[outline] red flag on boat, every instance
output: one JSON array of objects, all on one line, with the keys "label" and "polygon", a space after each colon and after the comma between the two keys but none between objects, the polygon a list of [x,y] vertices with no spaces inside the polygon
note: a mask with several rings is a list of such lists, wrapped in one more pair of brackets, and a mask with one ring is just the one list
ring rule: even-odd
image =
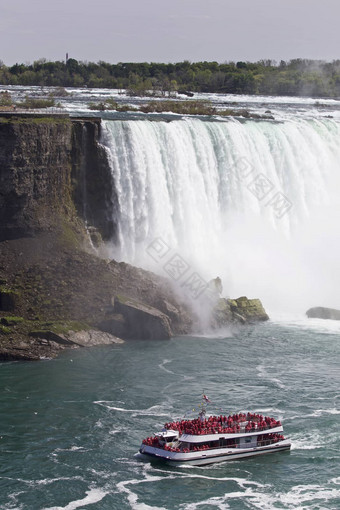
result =
[{"label": "red flag on boat", "polygon": [[203,395],[203,400],[208,403],[212,403],[211,402],[208,397],[204,394]]}]

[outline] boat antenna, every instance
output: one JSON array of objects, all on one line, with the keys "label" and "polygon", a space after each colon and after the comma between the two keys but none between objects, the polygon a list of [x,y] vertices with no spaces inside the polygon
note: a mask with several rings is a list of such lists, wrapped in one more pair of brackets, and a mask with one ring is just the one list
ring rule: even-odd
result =
[{"label": "boat antenna", "polygon": [[204,390],[203,389],[202,400],[202,406],[204,406],[211,403],[210,399],[209,399]]},{"label": "boat antenna", "polygon": [[206,405],[210,403],[211,403],[209,399],[205,393],[204,389],[203,389],[201,406],[201,410],[199,414],[199,419],[200,417],[201,421],[204,421],[206,413]]}]

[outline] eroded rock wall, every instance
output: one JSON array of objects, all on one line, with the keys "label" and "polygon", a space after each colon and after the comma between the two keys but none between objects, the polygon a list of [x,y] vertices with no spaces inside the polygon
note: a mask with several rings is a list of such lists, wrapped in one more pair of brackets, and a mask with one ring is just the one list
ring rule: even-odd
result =
[{"label": "eroded rock wall", "polygon": [[59,213],[71,208],[70,198],[71,193],[70,168],[71,139],[72,125],[68,118],[53,118],[48,117],[36,118],[18,117],[14,116],[10,118],[0,117],[0,240],[17,238],[52,228]]},{"label": "eroded rock wall", "polygon": [[71,119],[67,116],[57,115],[53,116],[19,115],[0,115],[0,240],[13,239],[53,230],[56,226],[64,221],[73,221],[76,215],[89,225],[97,229],[104,240],[115,239],[115,220],[107,215],[107,211],[113,211],[115,198],[114,186],[106,156],[105,150],[98,142],[100,135],[100,119]]},{"label": "eroded rock wall", "polygon": [[96,228],[104,241],[115,241],[116,227],[114,219],[114,213],[116,201],[115,187],[107,159],[107,154],[103,146],[99,143],[101,132],[101,126],[100,119],[72,119],[72,125],[73,129],[72,134],[72,180],[73,198],[78,214],[86,224]]}]

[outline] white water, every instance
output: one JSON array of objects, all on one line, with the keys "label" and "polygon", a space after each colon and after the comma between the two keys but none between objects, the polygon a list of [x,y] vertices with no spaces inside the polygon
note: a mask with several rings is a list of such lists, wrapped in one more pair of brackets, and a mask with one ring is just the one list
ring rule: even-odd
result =
[{"label": "white water", "polygon": [[[112,247],[112,256],[165,274],[171,257],[181,255],[186,274],[178,277],[179,285],[195,271],[205,280],[221,276],[226,296],[260,297],[268,310],[303,312],[310,306],[340,307],[340,297],[336,282],[340,281],[338,226],[339,216],[338,198],[340,174],[340,124],[330,119],[308,119],[295,117],[282,122],[223,120],[208,121],[192,118],[170,121],[129,120],[103,121],[103,144],[107,147],[118,196],[119,246]],[[256,187],[260,179],[264,187]]]}]

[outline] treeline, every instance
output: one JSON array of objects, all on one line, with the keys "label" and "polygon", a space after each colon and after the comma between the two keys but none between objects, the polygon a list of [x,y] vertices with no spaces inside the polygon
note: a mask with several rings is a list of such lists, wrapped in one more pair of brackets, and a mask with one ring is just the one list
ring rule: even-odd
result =
[{"label": "treeline", "polygon": [[177,91],[209,92],[247,94],[316,96],[321,97],[340,97],[340,60],[328,62],[300,59],[277,63],[270,60],[263,60],[254,63],[246,62],[231,62],[220,64],[216,62],[200,62],[192,63],[188,61],[167,64],[157,63],[125,63],[111,64],[101,61],[97,63],[83,62],[70,58],[66,63],[61,61],[51,62],[41,59],[31,64],[16,64],[8,67],[0,61],[0,85],[30,85],[64,87],[89,87],[127,89],[131,94],[142,95],[149,93],[169,95]]}]

